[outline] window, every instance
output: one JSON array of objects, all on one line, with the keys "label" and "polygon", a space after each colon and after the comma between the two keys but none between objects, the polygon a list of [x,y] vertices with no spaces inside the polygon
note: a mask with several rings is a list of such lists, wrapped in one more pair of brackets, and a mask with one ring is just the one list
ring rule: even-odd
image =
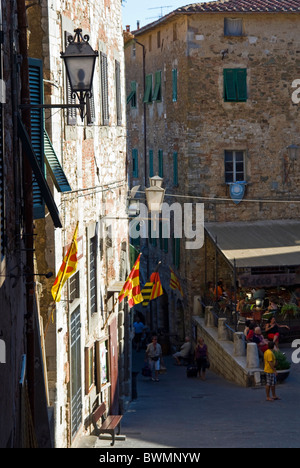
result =
[{"label": "window", "polygon": [[133,149],[132,152],[132,175],[134,178],[138,178],[138,151],[137,149]]},{"label": "window", "polygon": [[176,237],[177,238],[173,237],[173,262],[174,266],[178,269],[180,265],[180,243],[181,239]]},{"label": "window", "polygon": [[[44,156],[44,115],[42,109],[31,109],[31,143],[43,175],[45,175]],[[30,99],[32,104],[43,104],[43,79],[42,60],[29,58],[28,62],[29,64],[29,79]],[[33,203],[34,219],[40,219],[45,217],[45,205],[41,190],[37,180],[33,175]]]},{"label": "window", "polygon": [[177,102],[177,69],[173,69],[172,72],[172,100],[173,102]]},{"label": "window", "polygon": [[80,288],[79,275],[79,271],[76,272],[76,273],[72,275],[69,279],[69,300],[72,301],[79,298],[80,296]]},{"label": "window", "polygon": [[152,101],[161,101],[161,71],[157,71],[155,74],[155,84],[154,91],[152,99]]},{"label": "window", "polygon": [[154,176],[153,159],[153,151],[151,148],[149,151],[149,177],[153,177]]},{"label": "window", "polygon": [[178,39],[177,30],[177,23],[173,23],[173,41],[176,41]]},{"label": "window", "polygon": [[102,107],[102,115],[103,125],[109,125],[109,111],[108,90],[108,69],[107,56],[103,53],[101,51],[100,56],[101,78],[101,85]]},{"label": "window", "polygon": [[160,48],[161,46],[161,34],[159,30],[157,33],[157,48]]},{"label": "window", "polygon": [[146,81],[145,92],[143,102],[146,103],[151,103],[152,101],[152,74],[146,76]]},{"label": "window", "polygon": [[89,300],[90,314],[92,315],[97,312],[97,255],[97,235],[95,235],[89,239]]},{"label": "window", "polygon": [[224,35],[227,36],[242,36],[243,34],[243,22],[241,18],[224,18]]},{"label": "window", "polygon": [[108,347],[108,340],[101,342],[96,340],[96,374],[97,392],[99,393],[104,385],[109,384],[109,370]]},{"label": "window", "polygon": [[92,347],[85,347],[85,393],[87,396],[94,385],[95,381],[94,357],[94,345],[90,346]]},{"label": "window", "polygon": [[149,42],[148,44],[149,52],[153,51],[152,50],[152,36],[150,33],[149,38]]},{"label": "window", "polygon": [[247,100],[247,69],[224,69],[224,98],[225,102],[243,102]]},{"label": "window", "polygon": [[131,91],[127,98],[127,104],[129,104],[130,103],[132,108],[136,108],[137,104],[136,95],[136,82],[134,81],[132,82],[131,83]]},{"label": "window", "polygon": [[117,120],[117,124],[119,127],[122,123],[122,117],[121,98],[121,76],[120,63],[117,61],[115,61],[115,75],[116,95],[116,108]]},{"label": "window", "polygon": [[96,117],[95,110],[94,93],[92,89],[92,93],[91,97],[88,97],[86,101],[87,113],[87,123],[88,125],[92,125],[95,121]]},{"label": "window", "polygon": [[178,154],[177,152],[173,152],[173,184],[174,186],[178,186]]},{"label": "window", "polygon": [[158,173],[159,177],[163,178],[163,150],[159,150],[158,153]]},{"label": "window", "polygon": [[233,151],[225,150],[225,183],[231,183],[240,182],[245,180],[245,151]]}]

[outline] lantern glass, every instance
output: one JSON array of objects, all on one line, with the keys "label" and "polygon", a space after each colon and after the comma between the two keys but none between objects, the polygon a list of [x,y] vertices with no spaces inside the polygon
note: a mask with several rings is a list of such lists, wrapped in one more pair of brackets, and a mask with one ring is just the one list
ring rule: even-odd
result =
[{"label": "lantern glass", "polygon": [[155,186],[151,186],[145,190],[146,192],[146,197],[148,208],[150,212],[161,212],[161,207],[163,202],[165,191],[163,188]]},{"label": "lantern glass", "polygon": [[93,50],[89,43],[85,40],[79,41],[72,40],[67,47],[65,52],[61,54],[61,56],[65,62],[68,77],[70,82],[71,90],[74,92],[90,92],[92,88],[92,84],[95,65],[96,57],[98,56],[98,52]]},{"label": "lantern glass", "polygon": [[157,187],[161,187],[162,185],[163,179],[157,175],[154,176],[149,178],[150,186],[151,187],[155,186]]}]

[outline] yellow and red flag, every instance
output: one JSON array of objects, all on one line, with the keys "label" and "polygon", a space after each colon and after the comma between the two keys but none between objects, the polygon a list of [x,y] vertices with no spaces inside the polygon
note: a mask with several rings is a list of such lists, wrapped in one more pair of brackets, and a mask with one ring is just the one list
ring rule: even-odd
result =
[{"label": "yellow and red flag", "polygon": [[130,308],[139,303],[143,301],[143,297],[141,293],[139,275],[140,258],[141,254],[140,253],[128,277],[123,286],[122,290],[119,294],[118,298],[120,303],[126,297],[128,296],[128,304]]},{"label": "yellow and red flag", "polygon": [[73,235],[72,242],[64,258],[63,262],[57,275],[54,283],[51,290],[52,295],[55,302],[59,302],[61,299],[61,291],[66,281],[72,274],[76,272],[78,260],[77,259],[77,254],[78,248],[77,243],[78,221]]},{"label": "yellow and red flag", "polygon": [[183,291],[180,283],[179,280],[174,272],[170,266],[171,274],[170,283],[170,287],[174,290],[178,289],[181,295],[183,296]]},{"label": "yellow and red flag", "polygon": [[143,290],[142,289],[143,301],[143,306],[147,306],[151,300],[155,299],[160,296],[163,295],[163,290],[160,278],[158,271],[159,265],[156,270],[152,273],[150,277],[150,281],[145,284]]}]

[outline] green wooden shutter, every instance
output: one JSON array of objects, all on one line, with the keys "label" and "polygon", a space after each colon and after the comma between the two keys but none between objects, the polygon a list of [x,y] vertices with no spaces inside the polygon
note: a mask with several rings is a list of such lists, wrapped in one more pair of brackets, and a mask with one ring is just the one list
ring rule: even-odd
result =
[{"label": "green wooden shutter", "polygon": [[153,159],[153,151],[151,148],[149,151],[149,177],[153,177],[154,176]]},{"label": "green wooden shutter", "polygon": [[155,84],[154,91],[152,99],[154,101],[161,101],[161,71],[157,71],[155,74]]},{"label": "green wooden shutter", "polygon": [[173,236],[173,262],[174,266],[178,269],[180,265],[180,243],[181,239],[179,238],[174,238]]},{"label": "green wooden shutter", "polygon": [[159,177],[163,177],[163,150],[159,150],[158,153],[158,173]]},{"label": "green wooden shutter", "polygon": [[177,69],[173,69],[172,72],[172,98],[173,102],[177,102]]},{"label": "green wooden shutter", "polygon": [[132,82],[131,83],[131,91],[128,97],[127,98],[127,103],[128,105],[131,101],[131,106],[132,108],[136,108],[136,82],[134,81]]},{"label": "green wooden shutter", "polygon": [[147,75],[146,78],[146,83],[145,92],[143,100],[144,103],[151,103],[152,101],[152,75]]},{"label": "green wooden shutter", "polygon": [[247,69],[237,69],[236,72],[236,79],[237,93],[237,97],[239,101],[246,101],[247,99]]},{"label": "green wooden shutter", "polygon": [[137,149],[133,149],[132,152],[132,175],[134,178],[138,178],[138,151]]},{"label": "green wooden shutter", "polygon": [[47,168],[55,185],[57,190],[61,192],[71,191],[71,188],[69,184],[66,176],[61,166],[46,130],[44,130],[44,145],[45,157]]},{"label": "green wooden shutter", "polygon": [[236,101],[237,99],[236,84],[236,75],[235,70],[231,69],[224,69],[224,97],[225,101]]},{"label": "green wooden shutter", "polygon": [[178,185],[178,156],[177,152],[173,152],[173,185],[176,186]]},{"label": "green wooden shutter", "polygon": [[[44,118],[43,109],[31,109],[31,143],[36,155],[39,164],[43,174],[45,175],[44,156]],[[29,78],[30,98],[31,104],[43,104],[43,81],[42,60],[29,58],[28,60],[29,66]],[[34,176],[33,177],[33,207],[34,219],[44,218],[45,214],[45,205],[41,190]]]}]

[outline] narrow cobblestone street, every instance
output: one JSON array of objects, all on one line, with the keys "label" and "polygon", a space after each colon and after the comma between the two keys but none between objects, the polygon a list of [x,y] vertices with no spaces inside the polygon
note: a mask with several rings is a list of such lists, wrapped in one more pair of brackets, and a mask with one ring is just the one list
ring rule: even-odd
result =
[{"label": "narrow cobblestone street", "polygon": [[[277,386],[277,394],[282,400],[267,402],[264,388],[242,388],[226,381],[208,370],[206,381],[186,377],[186,366],[175,366],[171,355],[165,358],[167,373],[160,376],[160,382],[153,382],[140,374],[143,364],[144,352],[136,353],[134,350],[133,363],[133,371],[139,372],[137,379],[137,399],[132,401],[122,421],[121,434],[126,435],[126,440],[117,440],[114,448],[258,448],[300,448],[299,428],[300,412],[299,390],[300,378],[300,364],[293,364],[288,379]],[[110,448],[110,440],[101,440],[93,435],[80,440],[80,447],[104,449]],[[289,358],[294,350],[288,345],[281,349]]]}]

